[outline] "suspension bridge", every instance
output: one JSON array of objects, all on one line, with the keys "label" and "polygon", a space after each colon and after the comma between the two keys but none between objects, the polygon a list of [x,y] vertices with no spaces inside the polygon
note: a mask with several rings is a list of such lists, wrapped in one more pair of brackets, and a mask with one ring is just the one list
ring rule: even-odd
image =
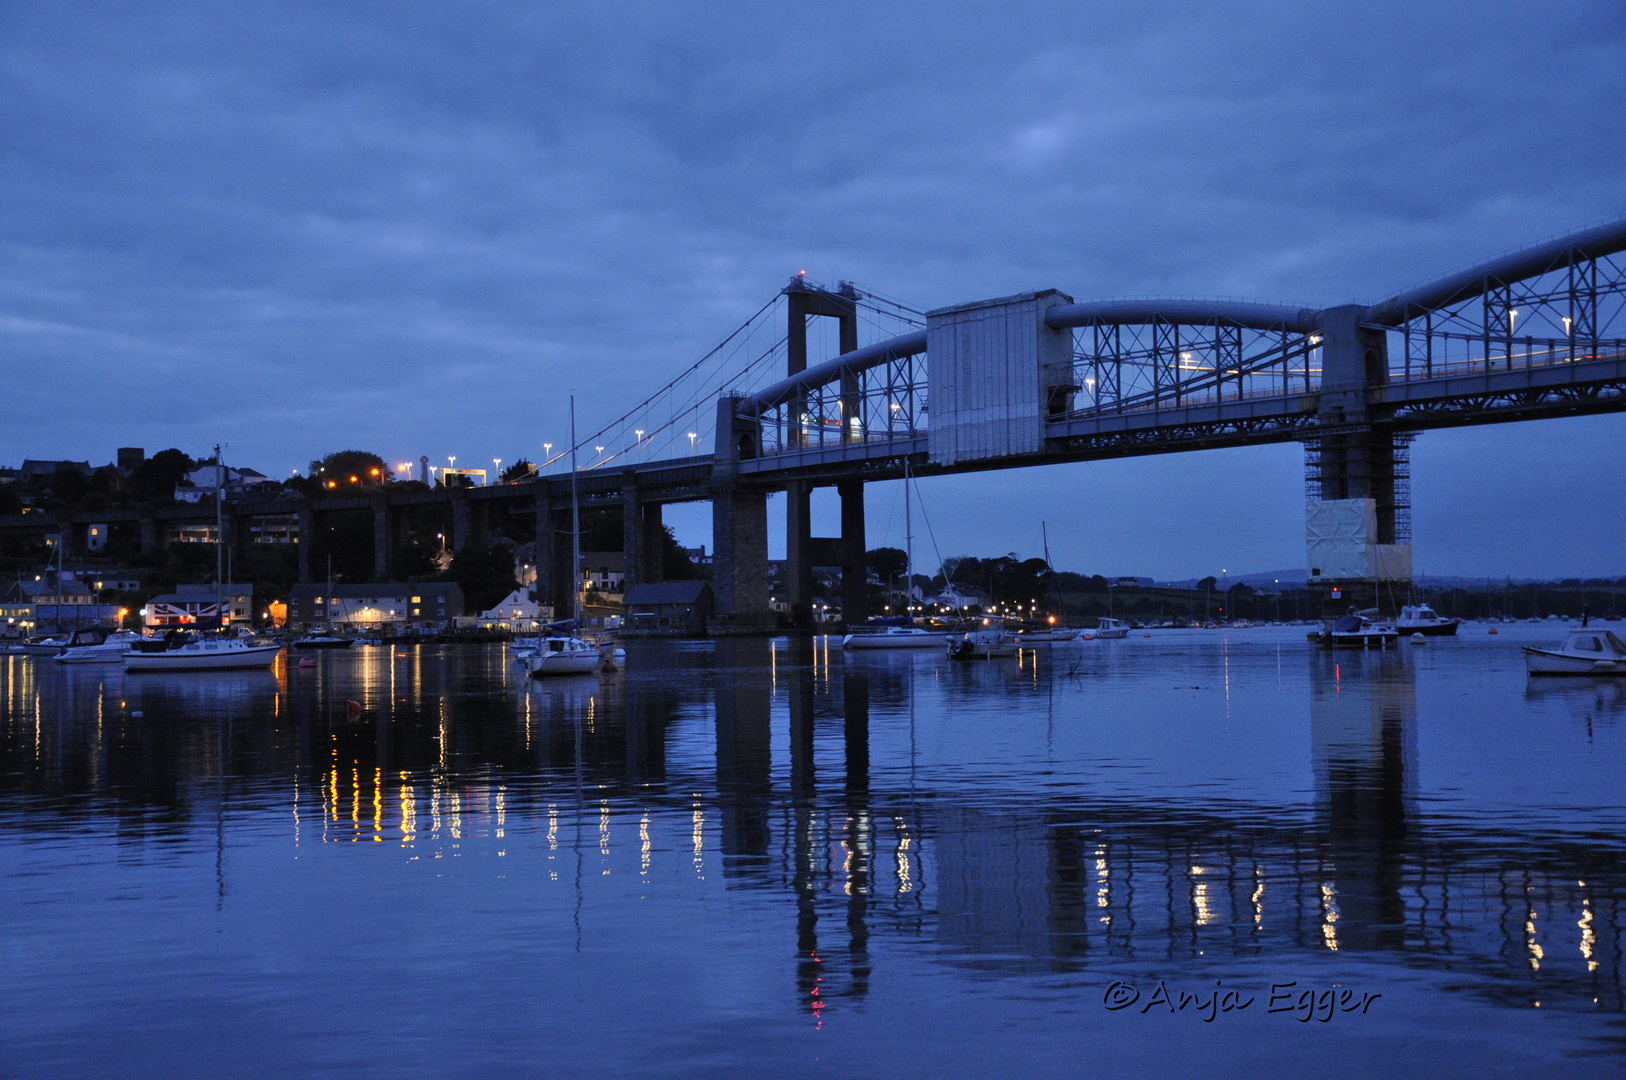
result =
[{"label": "suspension bridge", "polygon": [[[716,632],[770,629],[767,541],[768,495],[786,495],[788,605],[796,618],[808,617],[815,566],[842,568],[844,616],[862,617],[865,603],[865,482],[924,476],[1269,443],[1300,442],[1307,448],[1307,546],[1313,575],[1324,582],[1408,580],[1411,574],[1408,446],[1418,432],[1436,428],[1573,416],[1626,409],[1626,236],[1625,219],[1510,253],[1374,303],[1321,308],[1222,300],[1122,299],[1080,302],[1053,288],[922,312],[845,282],[829,289],[799,276],[701,359],[610,424],[549,456],[532,480],[476,489],[390,490],[348,497],[230,503],[225,542],[244,542],[256,517],[297,517],[301,576],[311,577],[310,539],[323,515],[372,510],[376,574],[387,578],[406,516],[436,506],[449,513],[454,548],[487,544],[492,509],[534,518],[539,595],[564,607],[572,593],[570,554],[572,475],[581,505],[621,507],[626,582],[657,581],[662,506],[692,500],[712,503]],[[139,522],[143,547],[198,510],[97,512],[96,523]],[[834,487],[840,496],[840,536],[813,537],[808,502],[815,487]],[[62,529],[64,524],[29,515],[0,521],[0,531]]]}]

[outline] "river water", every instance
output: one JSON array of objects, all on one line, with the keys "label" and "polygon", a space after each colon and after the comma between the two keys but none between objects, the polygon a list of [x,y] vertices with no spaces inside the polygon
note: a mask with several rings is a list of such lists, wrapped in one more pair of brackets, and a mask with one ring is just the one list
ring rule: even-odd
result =
[{"label": "river water", "polygon": [[1626,1065],[1621,958],[1626,868],[1626,680],[1528,680],[1517,644],[1562,637],[1556,626],[1518,626],[1359,655],[1316,652],[1297,628],[1168,632],[1045,648],[1014,661],[950,664],[936,650],[843,656],[838,639],[633,643],[617,675],[532,682],[495,646],[359,647],[265,674],[134,675],[0,656],[0,1077],[470,1076],[1305,1075],[1618,1075]]}]

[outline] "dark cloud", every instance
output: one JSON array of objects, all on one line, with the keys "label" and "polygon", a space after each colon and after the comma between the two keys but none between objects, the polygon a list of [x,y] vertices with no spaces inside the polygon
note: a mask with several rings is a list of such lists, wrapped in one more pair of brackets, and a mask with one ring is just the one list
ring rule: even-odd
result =
[{"label": "dark cloud", "polygon": [[[1626,211],[1620,156],[1626,141],[1626,17],[1618,4],[1344,5],[808,5],[767,14],[757,5],[219,5],[0,7],[0,338],[5,374],[0,456],[110,456],[113,446],[232,443],[234,455],[271,473],[354,443],[394,456],[517,457],[562,438],[565,390],[575,388],[588,427],[689,363],[803,267],[825,281],[847,277],[922,307],[1052,285],[1076,295],[1227,294],[1321,303],[1376,298],[1496,252]],[[988,507],[1013,493],[1071,492],[1059,531],[1079,562],[1153,574],[1302,562],[1297,449],[1289,447],[944,481],[944,503]],[[1469,515],[1485,453],[1518,455],[1566,437],[1564,424],[1425,437],[1417,448],[1419,564],[1430,570],[1616,569],[1609,556],[1481,545],[1447,526]],[[955,546],[1003,550],[1032,541],[1022,512],[990,515],[943,509]],[[1533,474],[1519,498],[1586,517]],[[1590,542],[1621,524],[1612,509],[1577,523]],[[1599,419],[1588,435],[1618,442],[1621,425]]]}]

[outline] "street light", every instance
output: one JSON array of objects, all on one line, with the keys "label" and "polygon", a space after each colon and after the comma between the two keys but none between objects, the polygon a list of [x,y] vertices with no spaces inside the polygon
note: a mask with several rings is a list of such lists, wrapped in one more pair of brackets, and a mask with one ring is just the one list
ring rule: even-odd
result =
[{"label": "street light", "polygon": [[689,431],[688,436],[691,442],[691,454],[695,453],[695,440],[698,438],[697,433]]},{"label": "street light", "polygon": [[500,481],[501,477],[501,458],[493,458],[494,466],[494,483]]},{"label": "street light", "polygon": [[398,467],[399,470],[405,474],[407,480],[411,481],[411,469],[412,467],[410,463],[401,463]]}]

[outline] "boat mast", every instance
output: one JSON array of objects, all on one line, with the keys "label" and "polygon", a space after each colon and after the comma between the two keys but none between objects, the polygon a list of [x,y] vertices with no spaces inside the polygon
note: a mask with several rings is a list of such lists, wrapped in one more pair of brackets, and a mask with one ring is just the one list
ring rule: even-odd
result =
[{"label": "boat mast", "polygon": [[580,579],[580,533],[579,502],[577,486],[577,457],[574,394],[570,398],[571,477],[572,512],[572,614],[577,624],[576,628],[579,634],[581,628]]},{"label": "boat mast", "polygon": [[[216,477],[215,498],[217,517],[216,543],[217,559],[215,586],[218,615],[222,602],[222,572],[225,538],[222,527],[223,519],[222,503],[223,499],[224,469],[221,445],[215,444],[215,471]],[[221,625],[225,625],[224,618]]]},{"label": "boat mast", "polygon": [[904,484],[906,527],[905,537],[906,547],[905,601],[907,614],[912,618],[912,504],[910,488],[910,461],[907,454],[904,459]]}]

